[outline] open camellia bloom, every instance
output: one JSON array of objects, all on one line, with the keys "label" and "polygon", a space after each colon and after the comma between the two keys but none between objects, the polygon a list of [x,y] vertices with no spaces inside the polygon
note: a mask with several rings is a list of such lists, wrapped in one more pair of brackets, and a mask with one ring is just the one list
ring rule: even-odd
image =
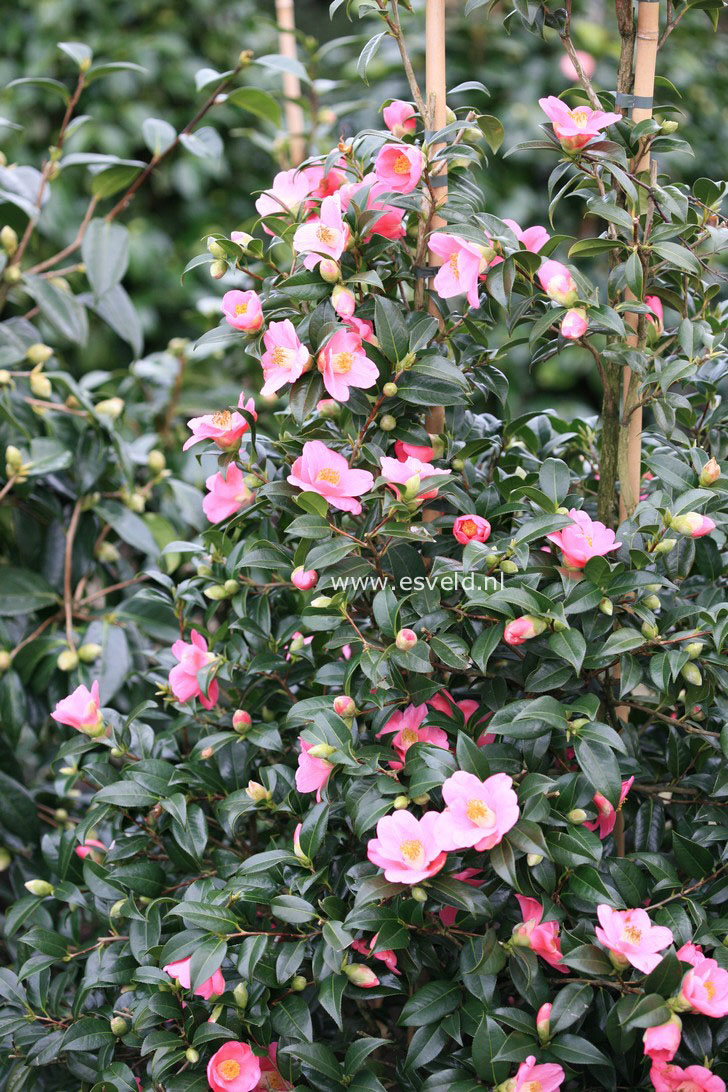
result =
[{"label": "open camellia bloom", "polygon": [[323,258],[329,258],[338,261],[347,246],[349,235],[348,225],[343,221],[340,197],[338,193],[322,199],[320,211],[320,216],[311,218],[298,227],[293,238],[293,248],[296,253],[305,255],[304,264],[307,269],[314,269]]},{"label": "open camellia bloom", "polygon": [[285,1092],[292,1087],[280,1075],[277,1064],[277,1041],[269,1045],[267,1058],[258,1058],[261,1073],[259,1081],[252,1092]]},{"label": "open camellia bloom", "polygon": [[276,174],[271,188],[263,192],[257,199],[255,203],[256,210],[263,217],[272,215],[281,216],[295,216],[311,193],[314,186],[313,180],[303,171],[293,168]]},{"label": "open camellia bloom", "polygon": [[363,349],[362,340],[356,333],[343,330],[339,330],[332,336],[318,355],[318,369],[322,374],[325,388],[329,394],[339,402],[348,401],[351,387],[365,389],[374,385],[379,375],[378,367],[367,356]]},{"label": "open camellia bloom", "polygon": [[599,521],[592,520],[588,513],[572,508],[568,514],[574,522],[561,530],[547,535],[547,539],[555,544],[562,552],[563,563],[567,568],[582,569],[590,559],[596,556],[604,556],[620,547],[621,543],[616,541],[615,532]]},{"label": "open camellia bloom", "polygon": [[597,792],[593,798],[599,813],[596,821],[583,823],[585,827],[592,831],[598,831],[600,839],[606,838],[615,828],[617,813],[625,801],[634,781],[634,776],[622,782],[622,786],[619,803],[616,809],[601,793]]},{"label": "open camellia bloom", "polygon": [[650,1076],[655,1092],[726,1092],[726,1086],[724,1081],[705,1067],[701,1065],[692,1065],[685,1068],[676,1065],[656,1063],[650,1071]]},{"label": "open camellia bloom", "polygon": [[554,921],[542,922],[544,908],[536,899],[516,894],[523,917],[523,924],[516,926],[513,931],[512,942],[517,945],[529,947],[548,964],[560,972],[568,974],[570,969],[564,965],[559,934],[560,930],[559,922]]},{"label": "open camellia bloom", "polygon": [[325,497],[332,506],[355,515],[361,513],[361,504],[356,498],[370,491],[374,480],[370,472],[361,470],[351,469],[343,456],[329,448],[320,441],[309,441],[304,444],[302,455],[294,461],[291,473],[287,479],[289,483],[303,490],[316,492]]},{"label": "open camellia bloom", "polygon": [[[191,957],[187,957],[166,965],[162,968],[170,977],[176,979],[184,989],[191,989],[191,974],[190,969]],[[195,995],[207,1000],[224,992],[225,988],[225,980],[222,972],[219,968],[212,976],[205,981],[194,991]]]},{"label": "open camellia bloom", "polygon": [[571,109],[561,100],[553,96],[539,99],[539,105],[552,123],[554,132],[565,150],[574,151],[583,148],[593,138],[600,135],[605,128],[622,120],[622,114],[594,110],[587,106]]},{"label": "open camellia bloom", "polygon": [[432,726],[422,725],[427,715],[427,704],[416,706],[411,704],[404,709],[395,712],[377,734],[377,738],[387,735],[393,735],[392,744],[403,761],[407,751],[414,743],[423,742],[446,749],[450,746],[447,735],[442,729]]},{"label": "open camellia bloom", "polygon": [[630,964],[647,975],[661,962],[662,956],[657,954],[672,943],[674,938],[671,930],[667,927],[653,925],[646,911],[640,908],[620,911],[601,903],[597,908],[597,914],[600,925],[596,927],[596,938],[609,950],[612,961],[616,966],[623,969]]},{"label": "open camellia bloom", "polygon": [[70,695],[58,702],[51,716],[56,722],[69,726],[91,737],[97,737],[107,733],[101,713],[99,682],[93,681],[90,691],[85,685],[79,685]]},{"label": "open camellia bloom", "polygon": [[244,291],[232,290],[224,294],[222,301],[222,308],[223,316],[230,326],[238,330],[248,333],[257,332],[263,324],[264,319],[261,301],[257,293],[252,290]]},{"label": "open camellia bloom", "polygon": [[273,394],[287,383],[293,383],[311,367],[311,356],[308,349],[302,344],[291,321],[286,319],[278,322],[270,322],[263,336],[265,351],[261,359],[264,376],[264,385],[261,390],[263,397]]},{"label": "open camellia bloom", "polygon": [[444,260],[434,279],[434,289],[441,298],[446,299],[465,294],[472,309],[479,307],[479,296],[478,291],[479,277],[487,268],[487,261],[481,248],[476,244],[457,236],[444,233],[436,233],[430,236],[429,244],[430,250]]},{"label": "open camellia bloom", "polygon": [[226,469],[225,475],[221,471],[207,478],[205,484],[209,494],[203,498],[202,506],[205,514],[210,522],[216,523],[228,518],[254,501],[254,494],[245,484],[243,472],[238,465],[231,463]]},{"label": "open camellia bloom", "polygon": [[[442,470],[412,457],[407,457],[404,461],[384,456],[380,460],[382,476],[392,490],[398,500],[402,498],[421,501],[432,499],[437,496],[439,485],[435,485],[424,492],[420,492],[420,484],[422,480],[436,476],[450,476],[451,470]],[[404,490],[400,490],[399,486],[405,486]]]},{"label": "open camellia bloom", "polygon": [[367,854],[370,861],[384,870],[385,879],[394,883],[417,884],[439,872],[445,864],[447,854],[439,849],[435,830],[438,818],[435,812],[426,813],[419,820],[408,811],[397,811],[391,815],[385,816],[378,821],[376,829],[377,837],[368,841]]},{"label": "open camellia bloom", "polygon": [[440,847],[447,851],[472,847],[478,851],[491,850],[518,821],[520,814],[517,795],[513,789],[511,777],[503,773],[495,774],[482,781],[475,775],[462,771],[457,771],[445,781],[442,787],[442,793],[446,808],[438,817],[436,832]]},{"label": "open camellia bloom", "polygon": [[207,641],[197,630],[192,629],[190,643],[178,639],[172,646],[172,652],[179,662],[171,671],[169,677],[169,685],[177,701],[185,702],[195,698],[199,699],[204,708],[211,709],[217,702],[219,695],[219,684],[215,678],[210,682],[207,695],[203,694],[198,681],[198,673],[215,660],[214,654],[208,651]]},{"label": "open camellia bloom", "polygon": [[308,754],[313,745],[300,738],[301,750],[298,759],[298,766],[295,776],[297,790],[301,793],[316,793],[317,802],[321,802],[321,791],[328,781],[334,765],[324,759]]},{"label": "open camellia bloom", "polygon": [[387,144],[379,152],[375,163],[374,172],[377,179],[386,190],[405,194],[410,192],[416,188],[422,175],[424,160],[422,152],[418,147],[405,144]]},{"label": "open camellia bloom", "polygon": [[[204,440],[212,440],[221,450],[232,450],[238,447],[242,438],[249,429],[249,422],[237,411],[225,410],[210,414],[188,420],[188,426],[192,433],[183,446],[183,451]],[[244,410],[257,420],[254,400],[250,398],[246,400],[242,392],[238,402],[238,408]]]},{"label": "open camellia bloom", "polygon": [[385,124],[395,137],[400,138],[416,130],[416,115],[413,107],[410,103],[396,99],[383,109],[382,113]]},{"label": "open camellia bloom", "polygon": [[453,534],[457,541],[464,544],[474,541],[484,543],[489,538],[491,531],[491,526],[488,520],[475,514],[457,516],[454,522],[453,529]]},{"label": "open camellia bloom", "polygon": [[[722,1018],[728,1016],[728,972],[718,964],[715,959],[702,957],[696,958],[692,968],[685,976],[680,993],[680,1000],[693,1011],[709,1017]],[[685,956],[678,953],[678,958],[685,961]]]},{"label": "open camellia bloom", "polygon": [[303,168],[301,172],[311,187],[310,194],[311,198],[322,200],[338,191],[346,181],[345,160],[341,157],[338,162],[327,171],[325,163],[316,164]]},{"label": "open camellia bloom", "polygon": [[207,1079],[212,1092],[253,1092],[258,1087],[261,1076],[261,1064],[249,1045],[238,1041],[227,1041],[211,1058],[207,1067]]},{"label": "open camellia bloom", "polygon": [[512,1092],[557,1092],[565,1078],[564,1070],[560,1065],[552,1063],[537,1064],[535,1056],[529,1056],[520,1066],[516,1075]]}]

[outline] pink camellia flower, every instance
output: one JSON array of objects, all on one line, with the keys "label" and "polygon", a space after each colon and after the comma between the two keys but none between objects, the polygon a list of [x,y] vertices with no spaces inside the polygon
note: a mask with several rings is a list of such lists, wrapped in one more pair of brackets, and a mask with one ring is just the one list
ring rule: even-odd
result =
[{"label": "pink camellia flower", "polygon": [[[594,57],[590,53],[577,49],[576,54],[585,76],[589,79],[592,77],[596,69],[596,62]],[[560,57],[559,66],[562,73],[567,79],[574,80],[579,78],[576,68],[571,59],[568,55],[564,54]]]},{"label": "pink camellia flower", "polygon": [[601,903],[597,908],[597,914],[600,924],[596,929],[596,938],[610,951],[610,958],[616,967],[623,969],[631,965],[648,975],[661,961],[662,957],[658,953],[673,942],[673,933],[668,927],[653,925],[645,910],[640,908],[620,911]]},{"label": "pink camellia flower", "polygon": [[308,349],[302,344],[291,321],[287,319],[277,322],[270,322],[263,339],[266,350],[261,359],[265,382],[260,394],[267,396],[274,393],[285,384],[294,382],[311,367],[311,356]]},{"label": "pink camellia flower", "polygon": [[374,335],[374,330],[373,323],[367,320],[362,320],[355,316],[352,316],[344,321],[347,327],[361,338],[362,342],[368,342],[376,345],[378,343]]},{"label": "pink camellia flower", "polygon": [[207,1079],[212,1092],[253,1092],[259,1085],[261,1077],[261,1064],[249,1045],[238,1041],[228,1041],[212,1056],[207,1067]]},{"label": "pink camellia flower", "polygon": [[547,624],[544,620],[532,615],[526,615],[506,623],[504,631],[504,642],[511,646],[518,646],[535,637],[539,636],[546,628]]},{"label": "pink camellia flower", "polygon": [[404,463],[410,457],[417,459],[423,462],[428,462],[435,457],[435,449],[430,446],[412,444],[404,441],[399,440],[395,442],[395,453],[398,460]]},{"label": "pink camellia flower", "polygon": [[682,1024],[679,1017],[673,1014],[667,1022],[663,1024],[647,1028],[643,1034],[644,1054],[652,1059],[653,1063],[668,1063],[672,1061],[680,1045]]},{"label": "pink camellia flower", "polygon": [[573,308],[568,310],[562,319],[560,329],[561,335],[565,338],[572,340],[576,340],[582,337],[588,331],[588,320],[586,312],[583,308]]},{"label": "pink camellia flower", "polygon": [[372,950],[376,944],[378,934],[375,934],[372,938],[368,945],[365,939],[357,939],[352,944],[353,949],[363,955],[368,956],[373,955],[374,958],[379,959],[384,962],[387,969],[396,975],[402,974],[397,968],[398,959],[395,952],[391,950],[382,950],[374,953]]},{"label": "pink camellia flower", "polygon": [[[191,957],[187,957],[166,965],[162,968],[170,977],[176,979],[184,989],[191,989],[191,976],[190,971]],[[225,988],[225,980],[219,968],[210,978],[205,981],[194,991],[195,995],[207,1000],[224,992]]]},{"label": "pink camellia flower", "polygon": [[650,1076],[655,1092],[726,1092],[725,1082],[705,1067],[700,1065],[692,1065],[685,1068],[676,1065],[655,1063],[650,1072]]},{"label": "pink camellia flower", "polygon": [[422,175],[424,160],[421,148],[403,144],[386,144],[381,149],[375,162],[374,171],[376,178],[387,190],[404,194],[409,193],[416,188]]},{"label": "pink camellia flower", "polygon": [[[187,424],[192,433],[183,446],[183,451],[205,439],[212,440],[221,450],[231,450],[238,447],[243,436],[249,429],[249,423],[242,415],[235,411],[225,410],[188,420]],[[240,394],[237,408],[245,410],[257,421],[254,399],[250,398],[246,401],[244,393]]]},{"label": "pink camellia flower", "polygon": [[351,289],[341,284],[337,284],[332,291],[331,302],[334,309],[339,316],[344,319],[349,319],[353,316],[356,305],[356,297]]},{"label": "pink camellia flower", "polygon": [[523,924],[516,926],[513,931],[512,942],[518,946],[529,947],[546,962],[560,972],[568,974],[570,970],[564,965],[559,934],[560,928],[559,923],[555,921],[542,922],[544,908],[536,899],[516,894],[523,917]]},{"label": "pink camellia flower", "polygon": [[554,1063],[537,1064],[535,1056],[530,1056],[520,1065],[513,1084],[513,1092],[557,1092],[565,1078],[565,1073],[561,1066]]},{"label": "pink camellia flower", "polygon": [[353,985],[366,989],[375,987],[380,984],[380,981],[374,972],[368,967],[362,964],[346,964],[341,969],[351,983]]},{"label": "pink camellia flower", "polygon": [[84,859],[96,850],[100,850],[105,852],[107,848],[104,843],[92,838],[87,838],[84,843],[76,847],[75,850],[76,854],[82,859]]},{"label": "pink camellia flower", "polygon": [[345,169],[346,164],[344,159],[340,158],[337,164],[333,166],[326,172],[325,163],[317,164],[303,168],[301,172],[306,179],[310,187],[310,197],[321,200],[335,193],[346,181]]},{"label": "pink camellia flower", "polygon": [[676,953],[678,960],[690,964],[694,966],[705,958],[702,947],[691,943],[686,943],[679,948]]},{"label": "pink camellia flower", "polygon": [[547,1001],[539,1008],[536,1018],[536,1025],[539,1041],[543,1044],[547,1043],[550,1037],[550,1022],[553,1005]]},{"label": "pink camellia flower", "polygon": [[235,464],[230,464],[226,469],[226,474],[219,472],[207,478],[205,484],[209,494],[203,498],[202,506],[207,519],[212,523],[217,523],[227,518],[253,502],[254,496],[245,483],[242,470]]},{"label": "pink camellia flower", "polygon": [[264,319],[261,302],[257,293],[252,290],[244,291],[232,290],[225,293],[222,300],[222,312],[229,325],[238,330],[250,333],[257,332],[263,324]]},{"label": "pink camellia flower", "polygon": [[342,218],[341,202],[338,193],[323,199],[321,204],[320,217],[314,217],[299,226],[296,231],[293,240],[293,249],[296,253],[305,255],[304,264],[307,269],[314,269],[323,257],[338,261],[346,248],[349,238],[349,228]]},{"label": "pink camellia flower", "polygon": [[297,792],[304,793],[316,792],[316,801],[321,802],[321,790],[326,784],[333,769],[333,764],[324,759],[312,756],[308,753],[313,745],[304,740],[299,738],[302,750],[298,758],[298,765],[295,776]]},{"label": "pink camellia flower", "polygon": [[511,777],[503,773],[495,774],[482,781],[475,775],[462,771],[457,771],[446,780],[441,789],[446,808],[439,816],[436,828],[436,835],[441,848],[447,851],[472,847],[479,851],[492,849],[518,821],[520,814],[517,795],[513,789]]},{"label": "pink camellia flower", "polygon": [[689,512],[672,518],[670,526],[680,534],[694,538],[699,538],[711,533],[715,529],[716,523],[708,517],[696,512]]},{"label": "pink camellia flower", "polygon": [[[503,222],[512,230],[525,249],[533,253],[538,253],[549,240],[550,236],[549,232],[542,226],[538,225],[523,230],[518,223],[508,218],[504,218]],[[496,263],[496,258],[490,264],[492,265]]]},{"label": "pink camellia flower", "polygon": [[656,326],[658,333],[662,333],[664,326],[664,314],[663,305],[660,297],[653,295],[648,295],[643,298],[645,303],[650,309],[653,315],[648,315],[648,320]]},{"label": "pink camellia flower", "polygon": [[684,1004],[689,1005],[691,1010],[709,1017],[722,1018],[728,1016],[728,972],[713,959],[703,957],[695,962],[684,978],[679,997]]},{"label": "pink camellia flower", "polygon": [[436,233],[430,236],[429,243],[430,250],[444,260],[434,279],[434,289],[441,298],[446,299],[465,294],[471,307],[477,308],[479,304],[478,287],[478,278],[487,268],[487,261],[480,247],[474,243],[453,235],[442,233]]},{"label": "pink camellia flower", "polygon": [[351,387],[365,389],[374,385],[379,375],[378,367],[364,352],[361,338],[355,333],[339,329],[327,342],[317,357],[318,369],[322,374],[325,388],[329,394],[340,402],[348,401]]},{"label": "pink camellia flower", "polygon": [[280,172],[275,175],[272,188],[264,192],[256,199],[255,206],[261,216],[295,216],[311,193],[313,186],[313,181],[305,173],[294,168],[289,170]]},{"label": "pink camellia flower", "polygon": [[369,173],[358,182],[349,184],[342,188],[341,195],[342,207],[346,212],[352,199],[361,212],[376,212],[381,214],[364,228],[364,242],[368,242],[375,235],[392,240],[400,239],[407,233],[404,221],[406,210],[395,207],[381,199],[384,194],[390,192],[390,187],[377,181],[375,173]]},{"label": "pink camellia flower", "polygon": [[250,715],[247,711],[241,709],[237,709],[233,712],[232,719],[232,724],[234,729],[238,730],[247,728],[252,725],[252,719]]},{"label": "pink camellia flower", "polygon": [[568,268],[557,260],[548,259],[541,264],[538,273],[539,280],[543,290],[549,298],[566,307],[572,307],[578,298],[578,289],[573,277]]},{"label": "pink camellia flower", "polygon": [[324,497],[336,508],[357,515],[362,511],[361,504],[356,498],[370,491],[374,480],[372,474],[367,471],[351,469],[343,456],[329,448],[319,440],[305,442],[301,456],[294,461],[292,471],[287,480],[291,484],[305,491],[313,491]]},{"label": "pink camellia flower", "polygon": [[383,119],[387,127],[396,138],[401,138],[408,133],[414,132],[417,126],[415,111],[411,104],[402,100],[395,99],[383,109]]},{"label": "pink camellia flower", "polygon": [[101,712],[99,682],[93,681],[90,692],[85,685],[80,685],[69,695],[57,703],[54,711],[50,715],[56,722],[69,726],[91,737],[96,737],[106,734],[108,730],[104,724]]},{"label": "pink camellia flower", "polygon": [[622,114],[594,110],[586,106],[581,106],[573,110],[555,96],[539,99],[539,105],[552,123],[554,132],[565,150],[572,151],[581,149],[594,137],[601,135],[602,130],[613,124],[622,120]]},{"label": "pink camellia flower", "polygon": [[[404,461],[384,456],[380,459],[382,476],[385,480],[398,500],[404,495],[405,500],[416,500],[420,502],[434,498],[438,495],[439,483],[424,492],[420,492],[420,483],[422,479],[438,476],[446,477],[450,475],[451,471],[438,469],[428,463],[422,462],[418,459],[409,457]],[[406,487],[402,491],[400,485]]]},{"label": "pink camellia flower", "polygon": [[291,578],[292,582],[299,590],[306,591],[313,589],[316,585],[318,581],[318,574],[316,570],[304,570],[303,566],[299,566],[292,571]]},{"label": "pink camellia flower", "polygon": [[377,734],[376,738],[380,738],[385,735],[393,735],[392,744],[401,759],[404,760],[408,749],[414,744],[419,742],[426,743],[445,749],[449,749],[449,741],[446,733],[442,729],[422,724],[428,712],[426,703],[418,706],[411,704],[403,710],[396,710]]},{"label": "pink camellia flower", "polygon": [[447,854],[440,850],[435,833],[438,815],[429,811],[419,820],[409,812],[402,810],[381,818],[376,827],[377,837],[369,840],[367,850],[368,860],[384,870],[385,879],[393,883],[417,884],[439,872],[445,864]]},{"label": "pink camellia flower", "polygon": [[278,1044],[274,1042],[269,1045],[267,1058],[258,1058],[261,1074],[259,1082],[252,1092],[285,1092],[292,1087],[281,1076],[277,1067],[277,1048]]},{"label": "pink camellia flower", "polygon": [[562,552],[562,559],[565,566],[574,569],[582,569],[592,557],[605,555],[620,547],[621,543],[616,541],[615,533],[599,521],[593,521],[586,512],[572,508],[568,513],[573,523],[559,531],[548,534],[547,539],[555,544]]},{"label": "pink camellia flower", "polygon": [[596,821],[583,823],[585,827],[594,832],[598,831],[600,839],[604,839],[614,830],[617,813],[621,808],[626,799],[634,781],[633,776],[622,782],[622,786],[619,803],[616,809],[601,793],[597,792],[593,798],[599,813]]},{"label": "pink camellia flower", "polygon": [[453,523],[453,534],[457,541],[464,545],[472,541],[483,543],[489,538],[491,531],[491,526],[488,520],[475,514],[458,516]]},{"label": "pink camellia flower", "polygon": [[210,710],[216,703],[219,696],[219,684],[215,678],[210,682],[207,697],[201,692],[197,677],[199,672],[215,660],[215,655],[208,651],[207,641],[199,632],[192,629],[190,643],[179,640],[174,643],[171,650],[179,662],[171,671],[169,677],[169,684],[175,698],[180,702],[185,702],[197,697],[205,709]]},{"label": "pink camellia flower", "polygon": [[[459,709],[467,724],[480,707],[480,703],[472,699],[462,699],[456,702],[446,689],[428,699],[426,704],[435,710],[449,717],[453,717],[455,706]],[[496,737],[491,734],[482,733],[476,741],[478,746],[483,746],[495,741]],[[476,728],[485,724],[492,714],[487,712],[479,718],[475,726]]]},{"label": "pink camellia flower", "polygon": [[[452,875],[453,879],[474,887],[479,887],[484,883],[485,879],[482,871],[474,868],[467,868]],[[452,927],[455,923],[458,911],[457,908],[450,906],[443,906],[439,912],[439,916],[442,923],[448,928]]]}]

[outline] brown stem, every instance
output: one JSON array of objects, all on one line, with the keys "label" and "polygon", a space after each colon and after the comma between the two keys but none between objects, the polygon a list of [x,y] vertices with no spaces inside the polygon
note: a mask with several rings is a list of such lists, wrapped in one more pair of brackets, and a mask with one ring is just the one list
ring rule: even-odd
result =
[{"label": "brown stem", "polygon": [[66,534],[64,565],[64,604],[66,636],[68,647],[73,650],[75,646],[73,631],[73,602],[71,582],[72,578],[73,545],[81,513],[81,499],[75,503]]}]

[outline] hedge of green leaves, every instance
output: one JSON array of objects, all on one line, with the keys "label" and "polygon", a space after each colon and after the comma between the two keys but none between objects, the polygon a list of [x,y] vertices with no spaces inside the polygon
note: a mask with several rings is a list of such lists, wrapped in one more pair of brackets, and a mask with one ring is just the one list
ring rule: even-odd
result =
[{"label": "hedge of green leaves", "polygon": [[[93,201],[70,254],[45,255],[33,229],[56,177],[73,112],[43,167],[4,166],[0,180],[29,228],[3,231],[0,432],[5,452],[0,580],[0,715],[9,747],[0,767],[5,966],[0,972],[0,1086],[7,1092],[172,1092],[268,1089],[546,1092],[603,1088],[725,1092],[728,1001],[726,807],[728,602],[725,597],[726,319],[720,264],[728,233],[719,209],[727,185],[702,176],[690,187],[634,170],[635,159],[682,148],[672,124],[630,122],[585,78],[584,88],[531,107],[532,141],[509,151],[549,164],[551,213],[557,224],[566,196],[589,217],[578,239],[497,216],[473,181],[473,168],[498,153],[504,136],[496,119],[464,106],[437,133],[416,84],[371,127],[316,160],[271,178],[254,233],[215,233],[189,267],[221,281],[221,321],[193,347],[179,339],[118,376],[96,371],[74,379],[63,356],[100,318],[141,353],[123,280],[129,238],[119,221],[143,166],[93,161]],[[552,410],[509,417],[503,361],[523,350],[535,364],[579,348],[589,354],[605,395],[599,418],[566,420]],[[197,367],[225,368],[229,405],[210,405],[203,390],[188,429],[176,421],[182,383]],[[629,421],[638,408],[646,415],[639,496],[627,477]],[[83,88],[98,68],[83,46],[66,43]],[[396,4],[381,2],[382,30],[406,47]],[[546,11],[572,53],[569,22]],[[520,4],[509,21],[544,27]],[[436,209],[445,166],[450,197]],[[214,139],[190,130],[181,145]]]}]

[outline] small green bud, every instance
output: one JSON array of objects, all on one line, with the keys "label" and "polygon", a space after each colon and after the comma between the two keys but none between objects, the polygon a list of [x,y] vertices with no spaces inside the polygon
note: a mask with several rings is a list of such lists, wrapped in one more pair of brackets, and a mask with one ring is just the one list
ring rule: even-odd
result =
[{"label": "small green bud", "polygon": [[58,655],[56,662],[58,669],[64,672],[69,672],[73,670],[78,666],[79,660],[77,652],[71,648],[66,648]]},{"label": "small green bud", "polygon": [[599,607],[600,612],[609,617],[612,617],[614,609],[612,601],[608,597],[604,597],[600,600]]},{"label": "small green bud", "polygon": [[641,634],[648,640],[653,640],[657,638],[659,634],[659,630],[656,625],[644,622],[641,627]]},{"label": "small green bud", "polygon": [[10,852],[4,847],[0,847],[0,874],[9,868],[12,860]]},{"label": "small green bud", "polygon": [[123,912],[127,904],[127,899],[120,899],[113,904],[109,911],[109,919],[119,918],[124,916]]},{"label": "small green bud", "polygon": [[695,641],[687,643],[684,647],[688,654],[691,660],[693,660],[699,657],[704,647],[704,643],[701,641]]},{"label": "small green bud", "polygon": [[487,565],[492,568],[498,564],[498,556],[494,553],[490,553],[486,554],[485,559]]},{"label": "small green bud", "polygon": [[675,120],[666,120],[661,123],[661,132],[666,135],[674,133],[679,127],[679,123]]},{"label": "small green bud", "polygon": [[333,601],[331,597],[325,596],[318,596],[311,600],[311,606],[317,609],[321,609],[330,606]]},{"label": "small green bud", "polygon": [[699,476],[699,485],[704,488],[711,485],[721,477],[721,469],[715,458],[711,458],[707,464],[703,468]]},{"label": "small green bud", "polygon": [[419,886],[414,886],[411,891],[412,898],[419,903],[425,903],[427,900],[427,893],[425,889]]},{"label": "small green bud", "polygon": [[465,461],[461,458],[457,457],[452,460],[451,466],[453,470],[457,472],[461,472],[465,467]]},{"label": "small green bud", "polygon": [[116,563],[120,558],[120,554],[118,548],[113,544],[103,541],[96,548],[95,553],[96,557],[100,562],[107,563]]},{"label": "small green bud", "polygon": [[504,574],[511,575],[519,572],[517,564],[510,560],[506,559],[501,562],[499,567]]},{"label": "small green bud", "polygon": [[386,397],[394,397],[398,392],[398,388],[395,382],[388,382],[383,385],[382,392]]},{"label": "small green bud", "polygon": [[13,385],[13,381],[11,373],[6,369],[0,369],[0,387],[10,386]]},{"label": "small green bud", "polygon": [[147,465],[150,471],[156,475],[160,474],[166,467],[166,459],[164,453],[158,449],[153,449],[148,453],[147,460]]},{"label": "small green bud", "polygon": [[252,780],[250,780],[245,790],[246,794],[253,802],[258,803],[266,802],[272,799],[272,793],[261,784]]},{"label": "small green bud", "polygon": [[78,650],[78,657],[81,662],[86,663],[92,663],[100,656],[103,650],[100,644],[93,642],[87,642],[80,646]]},{"label": "small green bud", "polygon": [[244,483],[248,488],[253,489],[258,488],[262,483],[261,477],[254,473],[249,473],[244,476]]},{"label": "small green bud", "polygon": [[5,450],[6,470],[9,476],[22,472],[24,468],[23,459],[21,451],[13,445],[8,445]]},{"label": "small green bud", "polygon": [[336,751],[336,748],[326,743],[319,743],[309,748],[308,753],[312,757],[326,760],[332,754]]},{"label": "small green bud", "polygon": [[409,798],[405,795],[398,795],[393,802],[393,807],[397,810],[401,810],[407,808],[409,803]]},{"label": "small green bud", "polygon": [[577,732],[583,727],[591,721],[586,717],[581,717],[570,721],[569,726],[570,730]]},{"label": "small green bud", "polygon": [[68,819],[68,813],[66,809],[62,808],[58,808],[54,810],[54,817],[59,821],[64,821]]},{"label": "small green bud", "polygon": [[423,806],[428,803],[430,799],[429,795],[425,793],[418,796],[412,798],[414,803],[420,806]]},{"label": "small green bud", "polygon": [[306,989],[307,983],[306,978],[302,975],[297,975],[292,978],[290,985],[290,989],[295,992],[300,992]]},{"label": "small green bud", "polygon": [[384,431],[393,431],[397,425],[397,420],[390,414],[384,414],[379,421],[380,428]]},{"label": "small green bud", "polygon": [[193,1047],[189,1047],[185,1053],[185,1057],[188,1062],[193,1065],[199,1062],[199,1054],[197,1050]]},{"label": "small green bud", "polygon": [[52,385],[48,377],[40,372],[32,372],[29,378],[29,382],[31,393],[36,397],[47,401],[52,396]]},{"label": "small green bud", "polygon": [[4,225],[0,231],[0,244],[8,256],[12,257],[17,250],[18,244],[18,236],[14,229],[9,225]]},{"label": "small green bud", "polygon": [[54,894],[55,889],[53,885],[46,881],[39,879],[32,879],[24,883],[25,888],[33,895],[40,897],[46,897]]},{"label": "small green bud", "polygon": [[673,550],[677,543],[677,539],[665,538],[660,541],[655,547],[653,552],[657,554],[668,554]]},{"label": "small green bud", "polygon": [[204,589],[203,590],[203,595],[210,600],[215,601],[221,601],[226,599],[229,597],[224,587],[219,585],[211,585]]},{"label": "small green bud", "polygon": [[10,654],[7,650],[0,650],[0,673],[3,673],[11,667],[12,663],[12,658]]},{"label": "small green bud", "polygon": [[12,285],[18,284],[22,278],[22,272],[17,265],[11,265],[6,267],[3,273],[3,279],[7,284]]},{"label": "small green bud", "polygon": [[233,995],[237,1006],[241,1009],[245,1009],[247,1005],[249,996],[248,990],[246,984],[241,982],[236,985],[233,991]]},{"label": "small green bud", "polygon": [[658,596],[654,595],[648,595],[643,601],[643,605],[648,609],[655,611],[659,611],[661,608],[661,602]]},{"label": "small green bud", "polygon": [[122,413],[125,405],[124,400],[119,397],[112,397],[103,400],[96,404],[95,409],[96,413],[107,417],[115,421]]},{"label": "small green bud", "polygon": [[273,722],[275,719],[275,713],[266,706],[263,706],[261,710],[261,717],[264,722],[269,723]]},{"label": "small green bud", "polygon": [[223,583],[223,588],[228,595],[234,595],[240,588],[238,581],[234,579],[228,579]]},{"label": "small green bud", "polygon": [[207,239],[207,250],[215,259],[224,259],[226,256],[225,250],[219,242],[211,237]]},{"label": "small green bud", "polygon": [[211,263],[209,268],[210,276],[214,279],[221,279],[227,273],[228,267],[227,262],[223,260],[216,260]]},{"label": "small green bud", "polygon": [[536,853],[529,853],[526,858],[528,867],[535,867],[541,863],[543,859],[543,855]]},{"label": "small green bud", "polygon": [[110,1020],[109,1025],[111,1032],[118,1038],[123,1036],[129,1031],[129,1025],[123,1017],[119,1016],[115,1016]]},{"label": "small green bud", "polygon": [[569,628],[567,624],[559,619],[552,619],[552,628],[554,632],[561,632]]},{"label": "small green bud", "polygon": [[680,673],[687,683],[693,686],[697,687],[701,686],[703,681],[701,673],[697,666],[694,663],[690,662],[683,666]]},{"label": "small green bud", "polygon": [[588,817],[587,812],[581,808],[576,808],[569,811],[566,816],[567,820],[571,823],[577,825],[582,824]]}]

